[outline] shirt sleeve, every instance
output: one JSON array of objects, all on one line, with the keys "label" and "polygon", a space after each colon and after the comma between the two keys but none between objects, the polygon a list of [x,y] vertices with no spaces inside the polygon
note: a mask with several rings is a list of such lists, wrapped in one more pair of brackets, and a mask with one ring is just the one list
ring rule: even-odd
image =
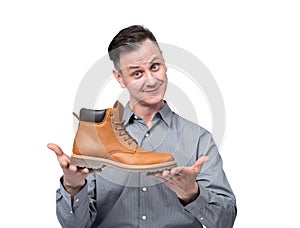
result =
[{"label": "shirt sleeve", "polygon": [[79,193],[75,195],[73,200],[73,204],[72,206],[71,198],[70,194],[64,189],[62,182],[62,177],[60,180],[60,187],[57,191],[56,196],[56,209],[57,217],[62,227],[67,228],[74,228],[91,227],[94,221],[97,214],[95,204],[96,200],[95,199],[95,176],[96,175],[92,174],[88,176],[88,180],[83,188]]},{"label": "shirt sleeve", "polygon": [[205,155],[210,157],[210,161],[204,164],[198,177],[197,181],[200,191],[200,193],[196,200],[195,200],[183,208],[197,218],[202,224],[208,228],[228,228],[232,227],[237,213],[235,196],[230,186],[223,170],[222,159],[210,133],[206,131],[200,138],[198,148],[198,157]]}]

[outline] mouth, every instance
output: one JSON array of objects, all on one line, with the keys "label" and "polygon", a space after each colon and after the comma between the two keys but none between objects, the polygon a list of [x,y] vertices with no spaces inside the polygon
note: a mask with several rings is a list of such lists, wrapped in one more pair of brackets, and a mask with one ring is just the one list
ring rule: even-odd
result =
[{"label": "mouth", "polygon": [[143,89],[142,92],[145,93],[149,93],[157,91],[160,87],[156,87],[158,88],[150,89],[145,89],[147,90]]}]

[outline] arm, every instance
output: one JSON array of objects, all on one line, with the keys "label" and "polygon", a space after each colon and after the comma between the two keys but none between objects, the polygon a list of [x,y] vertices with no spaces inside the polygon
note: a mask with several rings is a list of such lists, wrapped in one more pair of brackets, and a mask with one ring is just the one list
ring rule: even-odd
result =
[{"label": "arm", "polygon": [[56,196],[56,209],[57,217],[62,227],[67,228],[67,227],[74,228],[91,227],[97,215],[97,211],[95,205],[96,200],[95,199],[95,174],[90,174],[87,178],[86,184],[84,186],[77,194],[72,197],[65,189],[62,183],[62,177],[61,179],[61,183],[60,187],[57,191]]},{"label": "arm", "polygon": [[221,157],[210,133],[206,132],[200,136],[200,138],[196,158],[198,158],[195,163],[195,164],[189,167],[178,167],[174,168],[170,171],[165,171],[161,174],[156,174],[156,176],[164,181],[167,187],[168,187],[176,193],[183,206],[184,210],[190,213],[194,216],[204,225],[208,228],[228,228],[232,227],[236,216],[236,208],[235,197],[231,189],[223,170]]},{"label": "arm", "polygon": [[85,168],[83,169],[79,169],[75,166],[69,165],[71,159],[62,151],[60,147],[54,144],[48,144],[48,148],[55,152],[56,155],[64,174],[60,181],[60,187],[57,191],[56,198],[56,205],[57,217],[63,228],[64,227],[70,227],[74,228],[79,227],[91,227],[92,224],[96,216],[96,211],[94,203],[95,201],[95,176],[93,173],[94,171]]},{"label": "arm", "polygon": [[200,138],[198,148],[198,153],[201,157],[202,153],[210,157],[210,161],[202,166],[201,173],[197,176],[196,180],[200,190],[200,193],[197,199],[184,208],[189,211],[199,219],[207,228],[214,227],[226,228],[233,227],[237,211],[236,206],[236,199],[223,170],[223,166],[222,159],[218,151],[218,149],[210,133],[206,131]]},{"label": "arm", "polygon": [[216,158],[208,165],[206,171],[204,168],[202,173],[197,177],[197,183],[199,187],[199,194],[196,199],[185,206],[184,209],[192,214],[204,225],[208,228],[220,227],[221,228],[228,228],[232,227],[236,216],[236,206],[235,197],[232,191],[225,175],[222,168],[222,160],[219,153]]}]

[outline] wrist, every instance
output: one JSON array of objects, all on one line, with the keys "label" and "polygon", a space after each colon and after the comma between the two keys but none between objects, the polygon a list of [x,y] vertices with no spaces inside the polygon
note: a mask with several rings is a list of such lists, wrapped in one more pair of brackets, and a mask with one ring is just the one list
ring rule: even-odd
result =
[{"label": "wrist", "polygon": [[75,185],[74,184],[70,184],[65,178],[64,176],[63,178],[63,183],[62,183],[65,190],[72,196],[76,195],[84,186],[86,182],[86,180],[85,179],[79,183]]},{"label": "wrist", "polygon": [[195,181],[195,184],[192,190],[183,197],[181,198],[180,199],[183,204],[186,205],[194,201],[195,200],[196,200],[200,193],[200,190],[198,185]]}]

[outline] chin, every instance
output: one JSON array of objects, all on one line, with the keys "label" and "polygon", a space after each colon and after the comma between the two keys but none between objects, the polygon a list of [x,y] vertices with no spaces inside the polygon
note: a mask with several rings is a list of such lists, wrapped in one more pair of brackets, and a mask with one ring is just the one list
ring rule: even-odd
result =
[{"label": "chin", "polygon": [[160,104],[163,99],[163,97],[149,97],[147,98],[141,99],[140,102],[141,103],[148,105],[156,105]]}]

